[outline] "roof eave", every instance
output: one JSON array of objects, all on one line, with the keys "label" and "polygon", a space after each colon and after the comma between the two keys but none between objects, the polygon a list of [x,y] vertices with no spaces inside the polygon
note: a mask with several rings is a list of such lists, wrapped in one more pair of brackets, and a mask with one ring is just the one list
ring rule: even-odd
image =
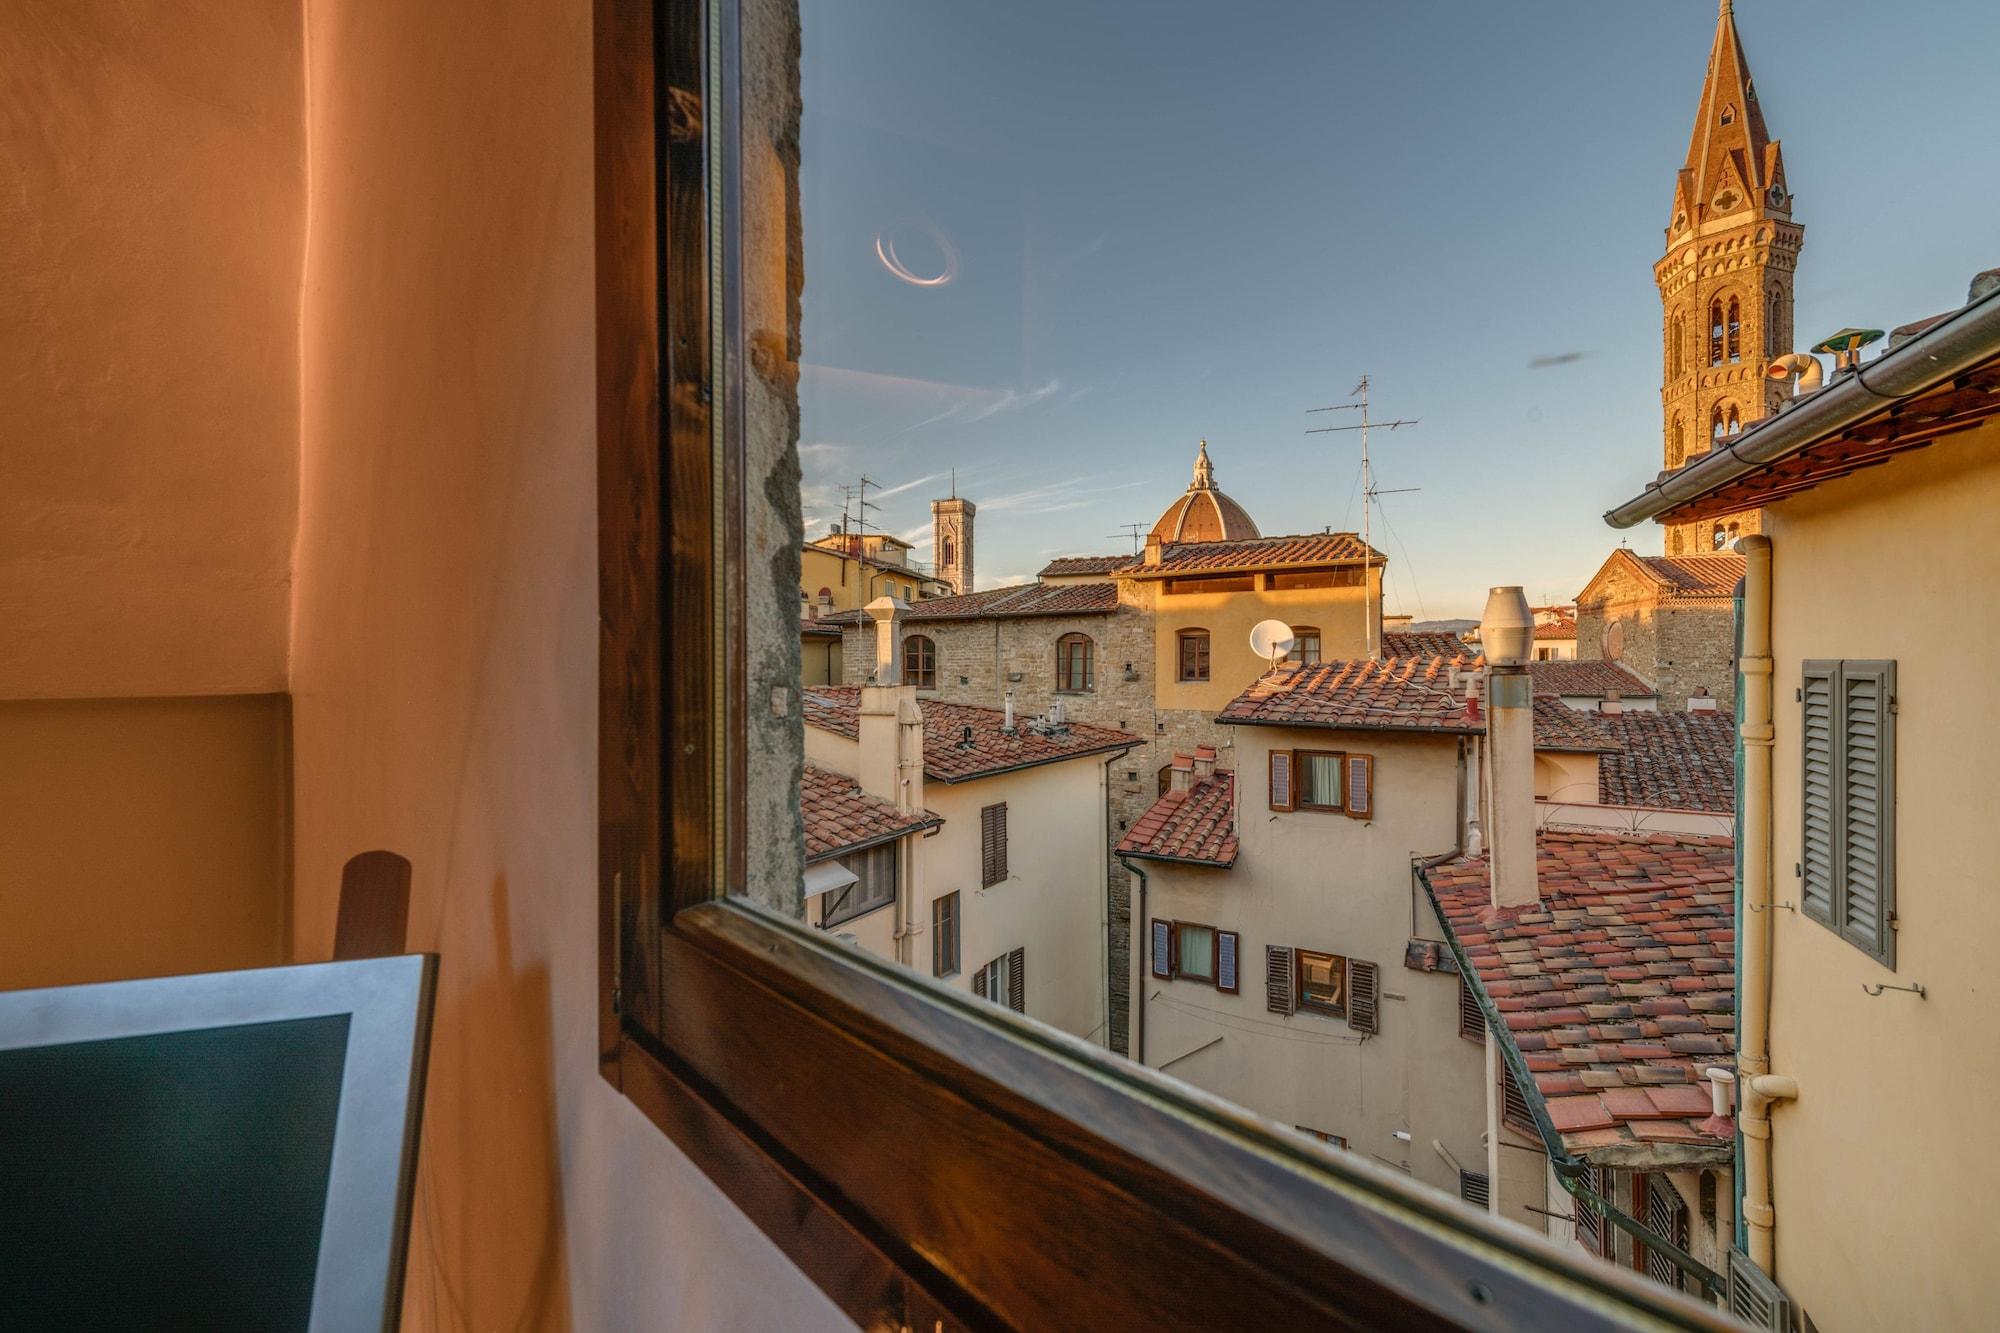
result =
[{"label": "roof eave", "polygon": [[1750,473],[1802,451],[1900,402],[1934,389],[2000,354],[2000,291],[1968,305],[1926,332],[1798,402],[1797,406],[1743,434],[1694,463],[1651,483],[1637,496],[1604,514],[1608,526],[1626,529],[1700,499]]},{"label": "roof eave", "polygon": [[975,773],[948,776],[926,768],[926,780],[939,782],[949,786],[980,780],[1050,764],[1088,757],[1124,753],[1144,742],[1140,737],[1128,740],[1033,759],[1018,763],[981,770]]},{"label": "roof eave", "polygon": [[804,864],[809,866],[857,852],[867,850],[941,827],[945,821],[940,817],[932,817],[921,822],[912,824],[892,832],[842,845],[834,849],[805,857]]},{"label": "roof eave", "polygon": [[1449,736],[1485,734],[1484,725],[1387,725],[1379,723],[1331,722],[1232,717],[1219,713],[1214,720],[1223,725],[1246,725],[1334,731],[1352,731]]}]

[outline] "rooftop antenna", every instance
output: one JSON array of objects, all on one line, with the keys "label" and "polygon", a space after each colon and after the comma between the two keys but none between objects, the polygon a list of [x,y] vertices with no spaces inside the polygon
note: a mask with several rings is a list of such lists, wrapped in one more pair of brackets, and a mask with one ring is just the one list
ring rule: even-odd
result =
[{"label": "rooftop antenna", "polygon": [[1420,488],[1397,488],[1393,490],[1378,490],[1373,483],[1369,447],[1369,432],[1371,428],[1390,430],[1419,424],[1420,419],[1397,419],[1385,422],[1371,420],[1369,413],[1370,379],[1365,373],[1350,396],[1359,398],[1360,402],[1309,409],[1308,414],[1338,410],[1359,410],[1362,416],[1358,425],[1308,429],[1307,434],[1332,433],[1359,430],[1361,438],[1361,455],[1363,503],[1364,585],[1364,630],[1369,658],[1376,656],[1372,583],[1369,575],[1372,565],[1372,542],[1371,509],[1377,495],[1413,491]]},{"label": "rooftop antenna", "polygon": [[1139,555],[1141,550],[1141,533],[1147,530],[1145,525],[1141,523],[1128,523],[1119,526],[1121,531],[1107,535],[1109,539],[1119,539],[1129,536],[1133,546],[1133,553],[1135,557]]}]

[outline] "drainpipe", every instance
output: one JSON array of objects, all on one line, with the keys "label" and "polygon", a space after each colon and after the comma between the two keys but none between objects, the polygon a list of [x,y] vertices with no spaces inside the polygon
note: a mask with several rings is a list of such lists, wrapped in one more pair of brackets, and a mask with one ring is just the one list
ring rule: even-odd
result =
[{"label": "drainpipe", "polygon": [[[1122,855],[1118,855],[1117,860],[1138,881],[1137,913],[1134,918],[1134,938],[1150,940],[1150,927],[1148,921],[1148,881],[1145,871]],[[1151,974],[1150,968],[1142,966],[1138,972],[1140,983],[1133,998],[1134,1040],[1134,1058],[1140,1065],[1145,1065],[1145,994],[1148,984],[1146,980]]]},{"label": "drainpipe", "polygon": [[1771,990],[1772,824],[1773,671],[1772,618],[1772,544],[1766,536],[1754,535],[1739,540],[1737,548],[1746,558],[1740,693],[1743,791],[1737,822],[1743,874],[1738,1056],[1743,1175],[1742,1219],[1747,1231],[1749,1258],[1766,1274],[1775,1276],[1775,1216],[1771,1185],[1771,1102],[1799,1095],[1793,1080],[1770,1073],[1769,1031]]}]

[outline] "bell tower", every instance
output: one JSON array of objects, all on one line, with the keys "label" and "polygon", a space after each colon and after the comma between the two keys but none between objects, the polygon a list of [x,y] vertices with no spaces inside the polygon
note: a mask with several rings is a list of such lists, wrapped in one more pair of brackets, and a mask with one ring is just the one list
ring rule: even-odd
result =
[{"label": "bell tower", "polygon": [[[1729,440],[1752,422],[1776,412],[1785,388],[1763,377],[1771,360],[1792,350],[1794,273],[1805,229],[1794,220],[1779,141],[1770,138],[1733,15],[1733,0],[1722,0],[1687,158],[1677,174],[1664,256],[1654,266],[1663,309],[1663,451],[1665,468],[1674,469]],[[1747,511],[1669,526],[1667,555],[1697,555],[1725,549],[1735,537],[1761,531],[1761,512]]]},{"label": "bell tower", "polygon": [[961,595],[973,591],[974,565],[974,520],[977,507],[970,501],[957,497],[955,492],[949,499],[931,501],[933,518],[934,558],[936,575],[951,585],[954,593]]}]

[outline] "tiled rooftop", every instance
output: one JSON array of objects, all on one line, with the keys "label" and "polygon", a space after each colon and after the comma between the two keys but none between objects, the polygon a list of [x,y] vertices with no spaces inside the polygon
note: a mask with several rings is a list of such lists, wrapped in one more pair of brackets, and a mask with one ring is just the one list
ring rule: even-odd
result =
[{"label": "tiled rooftop", "polygon": [[1593,718],[1622,743],[1619,753],[1606,755],[1599,763],[1599,799],[1602,804],[1729,813],[1734,811],[1734,752],[1736,721],[1731,712],[1711,711],[1628,711],[1613,716],[1577,713],[1579,717]]},{"label": "tiled rooftop", "polygon": [[[1052,585],[1024,584],[948,597],[933,598],[914,603],[899,617],[905,624],[939,620],[990,619],[1059,615],[1104,614],[1115,610],[1119,602],[1115,584],[1107,582]],[[864,610],[851,610],[826,618],[839,623],[869,625],[873,623]]]},{"label": "tiled rooftop", "polygon": [[1656,696],[1657,690],[1618,663],[1602,661],[1556,660],[1528,663],[1536,694],[1579,697],[1602,697],[1615,690],[1622,698],[1647,698]]},{"label": "tiled rooftop", "polygon": [[1132,563],[1132,556],[1124,554],[1061,557],[1052,560],[1039,571],[1038,577],[1042,578],[1108,574]]},{"label": "tiled rooftop", "polygon": [[904,811],[864,793],[854,779],[806,764],[801,777],[801,802],[805,833],[806,860],[809,864],[911,832],[941,826],[942,819],[927,811]]},{"label": "tiled rooftop", "polygon": [[1727,1160],[1733,1145],[1698,1128],[1711,1112],[1705,1068],[1734,1063],[1733,850],[1730,839],[1687,836],[1638,839],[1609,834],[1546,831],[1537,836],[1541,903],[1501,913],[1490,912],[1486,857],[1454,860],[1422,871],[1447,922],[1535,1081],[1551,1122],[1570,1152],[1603,1165],[1637,1167]]},{"label": "tiled rooftop", "polygon": [[1365,556],[1378,566],[1386,563],[1386,557],[1364,545],[1354,533],[1328,533],[1257,538],[1253,540],[1181,543],[1165,546],[1158,562],[1127,561],[1118,572],[1139,577],[1197,573],[1220,573],[1321,566],[1362,561]]},{"label": "tiled rooftop", "polygon": [[1224,867],[1234,864],[1239,849],[1233,810],[1234,774],[1223,770],[1195,780],[1187,790],[1167,792],[1135,822],[1116,848],[1121,854],[1147,859],[1192,862]]},{"label": "tiled rooftop", "polygon": [[1454,634],[1438,632],[1402,631],[1385,631],[1382,635],[1382,655],[1385,659],[1408,658],[1439,658],[1469,662],[1474,661],[1478,655],[1475,649],[1467,645]]},{"label": "tiled rooftop", "polygon": [[1537,695],[1534,699],[1534,749],[1541,750],[1605,753],[1619,751],[1622,743],[1615,732],[1604,724],[1612,719],[1600,719],[1600,715],[1569,707],[1550,695]]},{"label": "tiled rooftop", "polygon": [[1569,641],[1577,638],[1577,623],[1572,619],[1565,618],[1546,624],[1537,624],[1534,628],[1533,638],[1538,641]]},{"label": "tiled rooftop", "polygon": [[[919,702],[924,728],[925,777],[950,784],[985,777],[1018,768],[1123,750],[1141,743],[1140,738],[1115,729],[1071,723],[1055,734],[1035,733],[1027,716],[1019,716],[1014,734],[1003,732],[1004,713],[1000,710],[928,699]],[[852,739],[859,739],[859,686],[807,686],[803,694],[804,722],[810,726]]]},{"label": "tiled rooftop", "polygon": [[1483,731],[1483,723],[1468,716],[1463,696],[1450,687],[1450,664],[1442,657],[1377,660],[1360,659],[1270,670],[1234,700],[1217,716],[1221,722],[1378,730],[1385,729],[1464,733]]},{"label": "tiled rooftop", "polygon": [[1668,587],[1669,599],[1704,599],[1733,596],[1736,585],[1746,570],[1745,558],[1732,552],[1690,556],[1647,556],[1636,558],[1650,570],[1656,579]]}]

